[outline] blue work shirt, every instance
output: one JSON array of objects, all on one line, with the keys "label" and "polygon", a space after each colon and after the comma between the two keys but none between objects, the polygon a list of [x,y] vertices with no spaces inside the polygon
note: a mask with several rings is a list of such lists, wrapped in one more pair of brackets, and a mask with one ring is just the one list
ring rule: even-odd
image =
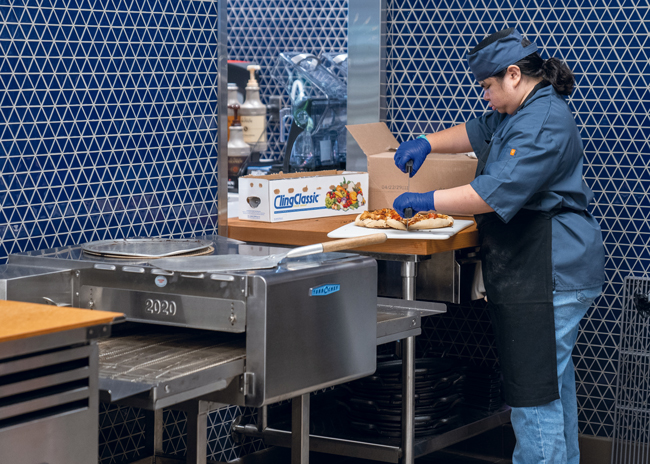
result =
[{"label": "blue work shirt", "polygon": [[554,289],[562,291],[584,289],[601,285],[604,281],[604,249],[599,222],[586,210],[594,195],[582,178],[584,152],[580,134],[572,114],[563,98],[550,85],[537,90],[512,116],[492,111],[466,123],[466,128],[472,147],[480,161],[485,162],[485,169],[470,183],[478,194],[507,224],[521,208],[550,212],[560,211],[552,219],[552,254]]}]

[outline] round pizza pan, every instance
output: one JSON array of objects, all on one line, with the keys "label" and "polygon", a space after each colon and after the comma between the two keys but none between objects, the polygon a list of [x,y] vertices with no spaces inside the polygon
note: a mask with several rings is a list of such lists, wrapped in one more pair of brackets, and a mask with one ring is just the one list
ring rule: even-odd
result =
[{"label": "round pizza pan", "polygon": [[133,239],[109,240],[91,242],[81,245],[82,250],[86,253],[99,256],[115,258],[159,258],[198,253],[208,250],[212,247],[213,242],[208,240],[192,239],[174,239],[152,238],[135,238]]}]

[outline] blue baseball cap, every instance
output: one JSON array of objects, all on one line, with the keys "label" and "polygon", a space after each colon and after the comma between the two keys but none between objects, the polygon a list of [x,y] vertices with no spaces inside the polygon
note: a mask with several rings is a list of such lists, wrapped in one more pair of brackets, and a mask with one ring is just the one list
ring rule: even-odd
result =
[{"label": "blue baseball cap", "polygon": [[525,47],[521,43],[523,37],[515,28],[509,28],[493,34],[485,38],[473,49],[467,54],[469,66],[477,81],[482,81],[496,74],[510,66],[516,63],[523,58],[537,51],[537,45],[532,43]]}]

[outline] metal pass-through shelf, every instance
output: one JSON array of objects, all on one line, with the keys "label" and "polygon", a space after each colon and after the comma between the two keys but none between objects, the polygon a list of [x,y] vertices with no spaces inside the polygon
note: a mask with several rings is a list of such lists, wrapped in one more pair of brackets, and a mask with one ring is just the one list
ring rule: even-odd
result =
[{"label": "metal pass-through shelf", "polygon": [[121,400],[130,405],[152,410],[167,407],[226,388],[233,378],[244,373],[245,355],[245,342],[243,336],[213,332],[200,332],[176,328],[172,330],[158,327],[135,333],[129,333],[99,342],[99,384],[103,399],[112,402]]}]

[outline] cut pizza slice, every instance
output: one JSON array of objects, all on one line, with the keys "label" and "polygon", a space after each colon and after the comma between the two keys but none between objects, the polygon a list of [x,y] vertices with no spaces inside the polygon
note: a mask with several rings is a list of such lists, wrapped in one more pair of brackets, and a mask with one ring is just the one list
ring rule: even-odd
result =
[{"label": "cut pizza slice", "polygon": [[408,220],[408,224],[409,230],[422,230],[449,227],[453,226],[454,221],[453,217],[446,215],[433,212],[419,212],[412,218]]},{"label": "cut pizza slice", "polygon": [[357,216],[355,220],[355,225],[362,227],[371,228],[389,229],[390,228],[401,230],[406,230],[406,227],[402,218],[395,210],[386,208],[370,211],[366,211]]}]

